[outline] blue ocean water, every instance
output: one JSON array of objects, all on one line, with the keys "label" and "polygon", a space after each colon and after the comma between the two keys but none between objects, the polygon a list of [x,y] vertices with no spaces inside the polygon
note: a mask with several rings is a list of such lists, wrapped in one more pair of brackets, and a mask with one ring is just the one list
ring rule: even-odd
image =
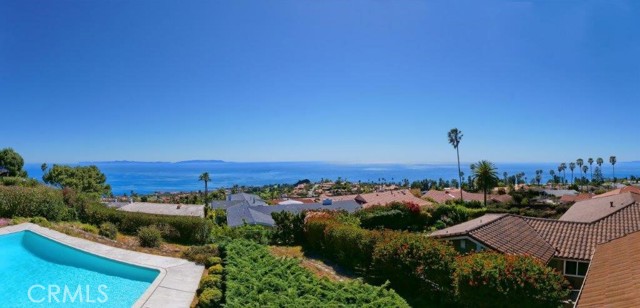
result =
[{"label": "blue ocean water", "polygon": [[138,300],[158,275],[158,271],[130,265],[88,254],[53,241],[29,231],[0,236],[0,246],[2,250],[0,257],[0,276],[3,280],[0,284],[0,297],[2,301],[1,307],[31,307],[35,306],[50,307],[62,306],[67,307],[89,306],[96,305],[102,307],[130,307]]},{"label": "blue ocean water", "polygon": [[[139,193],[190,191],[203,190],[203,183],[198,181],[198,176],[203,172],[209,172],[212,178],[209,188],[230,187],[234,185],[258,185],[292,183],[302,179],[319,180],[324,178],[334,180],[339,177],[351,181],[375,182],[383,178],[387,181],[400,181],[405,178],[411,181],[429,178],[436,180],[440,178],[447,180],[457,178],[457,164],[344,164],[317,162],[205,162],[169,163],[111,162],[94,163],[105,173],[114,193],[119,195],[133,191]],[[558,163],[496,163],[500,176],[506,171],[510,175],[523,171],[530,181],[535,176],[535,170],[544,170],[543,183],[551,178],[549,170],[557,171]],[[618,162],[615,169],[617,177],[640,176],[640,162]],[[41,180],[42,174],[39,164],[27,164],[25,167],[31,177]],[[607,163],[602,166],[604,177],[610,177],[612,172],[611,166]],[[465,177],[471,174],[468,163],[463,163],[462,167]],[[577,178],[580,173],[576,168],[574,174]],[[567,181],[572,174],[567,170]]]}]

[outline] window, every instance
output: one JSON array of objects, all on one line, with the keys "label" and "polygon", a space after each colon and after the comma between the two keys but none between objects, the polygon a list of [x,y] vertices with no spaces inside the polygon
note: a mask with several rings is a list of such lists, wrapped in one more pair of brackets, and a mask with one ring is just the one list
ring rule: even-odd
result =
[{"label": "window", "polygon": [[568,276],[573,276],[584,277],[586,274],[588,269],[589,263],[585,262],[571,261],[565,260],[564,265],[564,274]]},{"label": "window", "polygon": [[465,248],[466,250],[466,239],[465,241],[464,239],[460,241],[460,248],[464,250]]}]

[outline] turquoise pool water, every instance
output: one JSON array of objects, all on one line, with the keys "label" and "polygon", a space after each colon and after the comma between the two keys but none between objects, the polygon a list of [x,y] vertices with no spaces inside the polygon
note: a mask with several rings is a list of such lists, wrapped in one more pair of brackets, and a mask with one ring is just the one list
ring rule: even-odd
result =
[{"label": "turquoise pool water", "polygon": [[111,260],[84,252],[59,243],[30,231],[25,231],[0,236],[0,307],[83,307],[91,306],[102,307],[130,307],[138,300],[158,275],[159,271]]}]

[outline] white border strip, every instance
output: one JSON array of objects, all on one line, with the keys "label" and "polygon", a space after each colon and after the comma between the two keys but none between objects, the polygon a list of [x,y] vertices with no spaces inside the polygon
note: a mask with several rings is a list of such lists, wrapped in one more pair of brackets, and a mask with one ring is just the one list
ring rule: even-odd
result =
[{"label": "white border strip", "polygon": [[159,270],[159,274],[145,292],[132,307],[190,307],[195,295],[204,270],[203,266],[181,259],[154,255],[127,250],[110,246],[71,236],[30,223],[8,226],[0,228],[0,235],[26,231],[31,231],[47,238],[90,254],[134,265]]}]

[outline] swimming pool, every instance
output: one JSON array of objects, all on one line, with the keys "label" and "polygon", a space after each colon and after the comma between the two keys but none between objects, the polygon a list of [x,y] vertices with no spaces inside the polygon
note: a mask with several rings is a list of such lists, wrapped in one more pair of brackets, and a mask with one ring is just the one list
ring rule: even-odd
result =
[{"label": "swimming pool", "polygon": [[0,236],[0,298],[2,307],[30,307],[34,306],[49,307],[69,307],[88,306],[111,307],[129,307],[135,304],[160,274],[159,270],[137,266],[101,257],[70,247],[33,232],[26,230]]}]

